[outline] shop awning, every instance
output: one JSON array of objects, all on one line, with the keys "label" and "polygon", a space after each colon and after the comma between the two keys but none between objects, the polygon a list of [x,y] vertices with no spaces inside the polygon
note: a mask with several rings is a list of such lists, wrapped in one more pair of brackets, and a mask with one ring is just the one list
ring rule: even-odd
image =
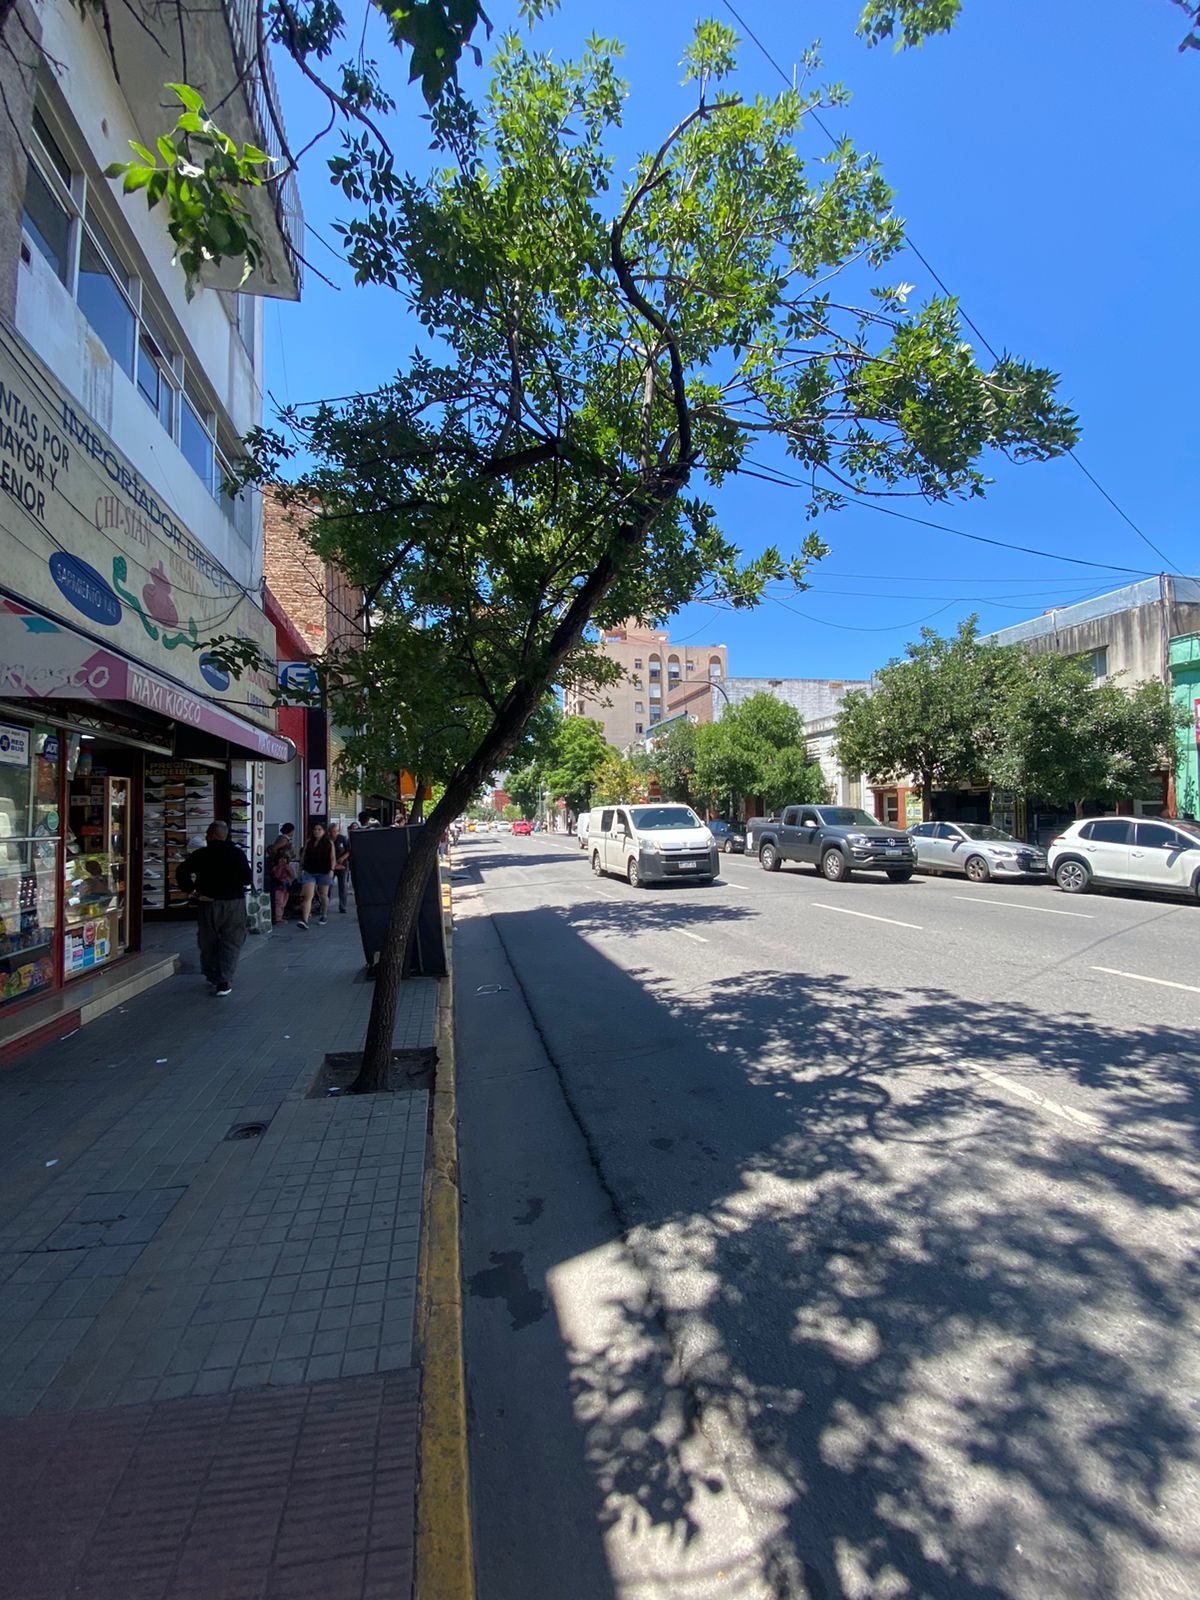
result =
[{"label": "shop awning", "polygon": [[101,646],[64,625],[9,600],[0,601],[0,698],[28,698],[43,701],[72,701],[87,700],[126,703],[174,723],[204,731],[260,759],[288,763],[296,754],[292,743],[175,684],[135,662]]}]

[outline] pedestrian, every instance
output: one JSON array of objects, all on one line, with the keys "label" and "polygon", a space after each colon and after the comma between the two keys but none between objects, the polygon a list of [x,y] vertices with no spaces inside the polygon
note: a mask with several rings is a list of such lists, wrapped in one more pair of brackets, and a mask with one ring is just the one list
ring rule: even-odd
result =
[{"label": "pedestrian", "polygon": [[340,824],[330,824],[329,833],[334,849],[334,874],[338,895],[340,913],[345,914],[347,910],[347,885],[351,845],[349,839],[341,832]]},{"label": "pedestrian", "polygon": [[228,996],[247,929],[245,891],[253,877],[249,861],[241,849],[230,841],[228,824],[214,820],[207,829],[205,846],[189,854],[176,870],[176,882],[198,905],[197,935],[202,971],[217,997]]},{"label": "pedestrian", "polygon": [[318,921],[320,925],[326,924],[330,892],[333,882],[335,859],[333,843],[322,824],[317,823],[312,825],[301,860],[302,903],[298,927],[306,932],[315,892],[318,902]]},{"label": "pedestrian", "polygon": [[268,848],[266,855],[267,874],[271,892],[273,924],[282,923],[285,918],[290,891],[296,875],[295,825],[290,822],[282,824],[277,837]]}]

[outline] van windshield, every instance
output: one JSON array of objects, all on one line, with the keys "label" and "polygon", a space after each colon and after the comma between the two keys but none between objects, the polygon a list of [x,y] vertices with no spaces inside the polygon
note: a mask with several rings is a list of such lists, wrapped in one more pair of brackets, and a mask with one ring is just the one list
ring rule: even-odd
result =
[{"label": "van windshield", "polygon": [[647,807],[633,808],[631,812],[632,820],[640,832],[687,828],[698,828],[702,826],[697,816],[689,807],[677,805],[673,806]]}]

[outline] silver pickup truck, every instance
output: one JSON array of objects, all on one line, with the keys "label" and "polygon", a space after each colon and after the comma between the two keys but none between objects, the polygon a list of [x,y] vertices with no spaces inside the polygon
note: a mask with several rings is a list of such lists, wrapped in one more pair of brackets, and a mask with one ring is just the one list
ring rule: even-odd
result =
[{"label": "silver pickup truck", "polygon": [[811,865],[831,882],[844,881],[856,870],[884,871],[890,881],[903,882],[911,879],[916,860],[913,842],[904,831],[883,824],[860,808],[833,805],[786,806],[779,817],[751,818],[747,824],[746,854],[756,853],[764,871],[777,871],[785,861]]}]

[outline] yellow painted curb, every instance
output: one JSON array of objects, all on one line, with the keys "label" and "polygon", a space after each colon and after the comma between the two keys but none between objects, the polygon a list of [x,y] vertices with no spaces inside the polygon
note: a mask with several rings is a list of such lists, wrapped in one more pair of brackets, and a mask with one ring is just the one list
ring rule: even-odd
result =
[{"label": "yellow painted curb", "polygon": [[415,1600],[474,1600],[475,1588],[471,1526],[462,1319],[455,1063],[453,1015],[453,967],[439,985],[436,1040],[437,1061],[432,1120],[432,1142],[418,1288],[417,1339],[422,1372],[415,1558]]}]

